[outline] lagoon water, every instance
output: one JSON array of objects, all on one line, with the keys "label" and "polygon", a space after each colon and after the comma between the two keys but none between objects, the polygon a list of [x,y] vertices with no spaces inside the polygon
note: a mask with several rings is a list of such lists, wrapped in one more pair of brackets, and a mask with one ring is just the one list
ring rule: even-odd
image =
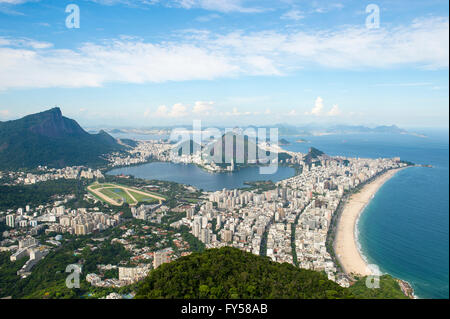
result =
[{"label": "lagoon water", "polygon": [[276,174],[264,175],[260,175],[258,167],[246,167],[235,172],[217,173],[211,173],[204,170],[193,164],[178,164],[166,162],[154,162],[137,166],[114,169],[108,172],[108,174],[116,175],[120,174],[131,175],[141,178],[170,181],[193,186],[208,191],[216,191],[224,188],[228,189],[243,188],[248,187],[243,182],[256,181],[271,180],[275,182],[291,177],[295,175],[295,169],[288,167],[278,167]]},{"label": "lagoon water", "polygon": [[[401,171],[383,185],[362,214],[358,226],[361,249],[367,260],[379,266],[381,271],[411,282],[417,296],[421,298],[449,298],[449,149],[448,130],[444,131],[424,131],[428,138],[406,135],[376,134],[334,135],[307,137],[308,143],[296,143],[296,137],[283,137],[292,143],[282,147],[288,150],[306,153],[311,145],[330,155],[373,158],[386,157],[398,157],[420,164],[431,164],[434,168],[414,167]],[[258,174],[258,168],[252,167],[233,173],[211,174],[193,165],[162,163],[152,163],[136,167],[124,168],[111,171],[112,174],[131,174],[143,178],[167,180],[196,186],[205,190],[214,190],[244,187],[244,181],[251,181],[272,179],[276,181],[293,176],[293,170],[281,167],[276,175],[270,177]]]}]

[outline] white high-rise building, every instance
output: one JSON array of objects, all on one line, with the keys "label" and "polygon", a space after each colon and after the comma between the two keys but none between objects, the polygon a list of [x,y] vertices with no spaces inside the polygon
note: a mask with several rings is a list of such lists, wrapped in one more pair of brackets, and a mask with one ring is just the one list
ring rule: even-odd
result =
[{"label": "white high-rise building", "polygon": [[15,226],[15,216],[12,214],[6,216],[6,225],[12,228],[16,227]]},{"label": "white high-rise building", "polygon": [[200,231],[201,227],[199,223],[195,221],[194,220],[193,227],[193,235],[198,238],[200,234]]},{"label": "white high-rise building", "polygon": [[202,229],[201,232],[201,236],[200,240],[205,244],[209,244],[210,242],[210,233],[209,229]]}]

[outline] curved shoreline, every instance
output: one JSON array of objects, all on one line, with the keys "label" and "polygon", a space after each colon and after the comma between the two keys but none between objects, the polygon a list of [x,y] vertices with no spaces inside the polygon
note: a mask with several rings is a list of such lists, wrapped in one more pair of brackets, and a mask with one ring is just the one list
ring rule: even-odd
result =
[{"label": "curved shoreline", "polygon": [[344,272],[348,275],[365,276],[373,274],[358,248],[357,229],[356,229],[358,220],[361,214],[367,205],[372,199],[382,185],[396,174],[400,170],[405,168],[396,168],[388,171],[378,177],[373,181],[364,186],[358,193],[353,193],[345,205],[337,224],[337,231],[334,246],[336,255],[341,265]]}]

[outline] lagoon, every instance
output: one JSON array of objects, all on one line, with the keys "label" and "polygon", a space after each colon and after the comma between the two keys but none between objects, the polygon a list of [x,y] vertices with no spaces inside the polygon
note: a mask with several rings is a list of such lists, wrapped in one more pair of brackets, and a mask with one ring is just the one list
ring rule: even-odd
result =
[{"label": "lagoon", "polygon": [[289,178],[295,175],[295,169],[290,167],[280,166],[275,174],[259,174],[259,168],[254,166],[243,168],[234,172],[211,173],[193,164],[184,164],[165,162],[154,162],[136,166],[113,169],[106,174],[111,175],[118,175],[122,174],[150,180],[161,180],[179,183],[192,186],[207,191],[216,191],[224,189],[231,189],[248,187],[244,182],[261,181],[270,180],[274,182]]}]

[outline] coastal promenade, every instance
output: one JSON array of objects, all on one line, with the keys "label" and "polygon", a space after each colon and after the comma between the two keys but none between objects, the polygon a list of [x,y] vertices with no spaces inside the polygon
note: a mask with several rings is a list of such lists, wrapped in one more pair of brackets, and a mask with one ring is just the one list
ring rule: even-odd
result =
[{"label": "coastal promenade", "polygon": [[371,271],[359,252],[355,229],[358,218],[364,209],[382,185],[399,171],[404,168],[390,170],[379,176],[374,180],[363,187],[359,192],[352,194],[345,205],[338,222],[336,236],[334,245],[336,254],[341,265],[345,273],[349,275],[355,275],[364,276],[371,275]]}]

